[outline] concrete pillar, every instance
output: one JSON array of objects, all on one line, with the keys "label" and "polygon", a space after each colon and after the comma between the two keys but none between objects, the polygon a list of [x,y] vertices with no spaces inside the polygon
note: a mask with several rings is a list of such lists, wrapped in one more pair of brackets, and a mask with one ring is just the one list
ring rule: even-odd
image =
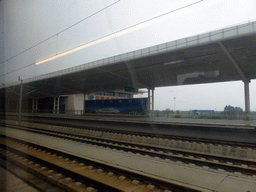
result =
[{"label": "concrete pillar", "polygon": [[35,105],[35,99],[32,99],[32,113],[35,113],[35,109],[34,111]]},{"label": "concrete pillar", "polygon": [[85,95],[84,93],[83,104],[83,114],[85,114]]},{"label": "concrete pillar", "polygon": [[250,111],[250,104],[249,89],[249,81],[244,81],[244,85],[245,97],[245,109],[246,115],[249,115]]},{"label": "concrete pillar", "polygon": [[[246,115],[249,115],[250,111],[250,107],[249,92],[249,86],[250,80],[248,80],[248,76],[247,78],[245,74],[237,62],[230,53],[228,49],[221,43],[223,42],[218,42],[219,45],[224,52],[227,56],[236,69],[244,83],[245,97],[245,109]],[[248,117],[245,118],[248,120]]]},{"label": "concrete pillar", "polygon": [[59,96],[55,96],[57,97],[54,97],[54,106],[53,113],[58,114],[59,114]]},{"label": "concrete pillar", "polygon": [[[148,115],[150,115],[150,116],[154,114],[154,88],[148,88],[148,100],[147,107]],[[151,109],[151,113],[150,111]]]},{"label": "concrete pillar", "polygon": [[147,107],[147,115],[150,115],[150,88],[148,88],[148,94]]},{"label": "concrete pillar", "polygon": [[152,112],[154,115],[154,88],[152,88]]},{"label": "concrete pillar", "polygon": [[17,109],[16,111],[18,114],[19,110],[19,100],[17,98]]},{"label": "concrete pillar", "polygon": [[32,113],[37,113],[38,105],[38,99],[33,99],[32,108]]}]

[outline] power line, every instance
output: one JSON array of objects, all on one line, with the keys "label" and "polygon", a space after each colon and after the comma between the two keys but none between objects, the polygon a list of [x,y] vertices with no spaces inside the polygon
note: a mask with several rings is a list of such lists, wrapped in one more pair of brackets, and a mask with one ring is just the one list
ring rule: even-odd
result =
[{"label": "power line", "polygon": [[0,64],[4,64],[3,63],[12,59],[28,51],[29,50],[30,50],[43,43],[61,33],[62,33],[67,30],[84,21],[101,12],[107,9],[120,1],[121,0],[117,0],[117,1],[109,5],[98,11],[87,17],[72,25],[53,35],[42,41],[27,49],[26,49],[23,51],[11,57],[0,63]]},{"label": "power line", "polygon": [[24,66],[20,68],[14,70],[6,73],[2,75],[0,75],[0,77],[2,77],[10,74],[11,73],[15,72],[20,70],[31,66],[35,64],[36,63],[31,63],[31,64]]},{"label": "power line", "polygon": [[[106,41],[108,40],[129,32],[135,30],[139,27],[141,27],[145,24],[150,21],[161,17],[171,13],[195,4],[196,3],[192,3],[192,4],[181,7],[177,9],[157,16],[143,21],[133,25],[120,30],[113,33],[108,34],[95,40],[93,40],[72,48],[68,50],[55,55],[44,59],[35,63],[35,65],[38,65],[46,62],[63,56],[77,51],[85,48],[89,46],[91,46],[100,42]],[[197,3],[200,2],[199,0]]]},{"label": "power line", "polygon": [[[110,34],[106,36],[99,38],[100,39],[104,38],[108,36],[114,35],[114,34],[122,32],[131,28],[133,28],[142,24],[144,24],[148,22],[161,17],[169,14],[183,9],[199,3],[203,1],[204,0],[200,0],[195,2],[184,6],[168,12],[162,14],[151,18],[136,24],[120,30],[116,32]],[[6,61],[7,61],[35,47],[40,44],[61,33],[68,29],[69,29],[79,23],[85,20],[102,11],[106,9],[120,1],[121,0],[119,0],[114,3],[106,7],[105,7],[97,12],[84,19],[80,21],[75,24],[72,25],[56,34],[46,39],[30,48],[29,48],[18,54],[12,57],[7,60]],[[11,73],[15,72],[33,65],[35,65],[35,63],[30,63],[32,64],[27,65],[15,70],[9,72],[2,75],[0,75],[0,77],[2,77]],[[92,41],[97,41],[98,39],[94,40]],[[5,62],[4,60],[1,64]],[[87,44],[86,42],[85,44]]]}]

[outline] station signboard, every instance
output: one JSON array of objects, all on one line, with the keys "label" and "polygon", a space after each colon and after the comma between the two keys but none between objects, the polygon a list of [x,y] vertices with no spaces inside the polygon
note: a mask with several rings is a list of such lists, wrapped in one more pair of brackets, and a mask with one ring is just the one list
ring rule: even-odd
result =
[{"label": "station signboard", "polygon": [[125,86],[124,91],[131,92],[138,92],[138,89],[136,88],[130,87],[126,87]]},{"label": "station signboard", "polygon": [[84,102],[85,108],[85,112],[96,113],[109,113],[118,114],[116,113],[125,114],[137,114],[142,115],[146,114],[147,100],[147,98],[136,98],[134,99],[122,99],[102,100],[87,100]]}]

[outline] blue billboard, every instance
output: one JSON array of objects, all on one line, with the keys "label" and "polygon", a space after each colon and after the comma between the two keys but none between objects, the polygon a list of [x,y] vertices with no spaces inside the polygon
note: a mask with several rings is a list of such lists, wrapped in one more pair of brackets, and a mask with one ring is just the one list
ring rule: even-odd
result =
[{"label": "blue billboard", "polygon": [[192,110],[192,113],[195,113],[193,114],[198,113],[208,113],[209,114],[214,113],[214,110]]},{"label": "blue billboard", "polygon": [[85,104],[85,112],[100,113],[112,113],[131,114],[138,114],[142,115],[146,114],[147,100],[147,98],[138,98],[134,99],[123,99],[103,100],[89,100],[85,101],[84,106]]}]

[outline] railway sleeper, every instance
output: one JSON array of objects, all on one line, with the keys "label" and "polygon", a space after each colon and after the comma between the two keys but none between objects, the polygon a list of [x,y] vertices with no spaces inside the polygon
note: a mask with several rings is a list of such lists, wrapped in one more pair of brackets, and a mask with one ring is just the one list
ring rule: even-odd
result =
[{"label": "railway sleeper", "polygon": [[[8,158],[8,160],[12,161],[18,164],[23,167],[27,170],[33,171],[41,177],[52,183],[64,188],[69,191],[83,190],[88,192],[92,191],[98,191],[91,187],[83,183],[83,179],[72,179],[75,177],[69,177],[62,171],[60,171],[53,167],[48,165],[48,166],[43,163],[37,163],[36,160],[33,160],[33,157],[43,159],[48,161],[57,163],[60,166],[65,167],[65,169],[81,170],[77,167],[85,167],[85,169],[91,170],[90,174],[96,173],[97,174],[103,174],[107,173],[108,176],[114,176],[123,182],[126,182],[126,187],[129,183],[135,185],[141,189],[140,191],[150,191],[155,190],[153,191],[164,192],[172,190],[165,189],[154,185],[149,181],[139,182],[133,180],[137,180],[132,177],[128,177],[125,175],[119,175],[108,170],[105,170],[97,166],[87,165],[78,162],[72,163],[72,160],[69,158],[65,158],[61,153],[55,152],[47,152],[44,148],[39,151],[40,147],[31,147],[28,145],[21,145],[21,143],[11,139],[8,146],[8,150],[12,150],[12,152],[3,150],[1,150],[2,156],[6,156],[2,154],[5,151]],[[31,158],[31,154],[33,154],[32,160]],[[25,151],[26,154],[22,155]],[[126,190],[119,190],[122,191],[128,191]],[[68,159],[68,161],[64,160]]]},{"label": "railway sleeper", "polygon": [[[200,152],[221,155],[225,156],[229,156],[241,158],[256,159],[256,150],[253,148],[246,148],[211,144],[186,141],[171,139],[165,139],[147,136],[141,136],[122,134],[120,133],[106,132],[83,129],[82,131],[86,136],[100,137],[117,140],[123,141],[127,141],[137,143],[156,145],[165,146],[176,149],[182,149]],[[60,129],[60,126],[44,125],[45,124],[26,122],[22,122],[22,125],[25,126],[48,129],[49,130],[64,130],[71,133],[78,128],[74,128],[71,132],[69,127],[63,127]],[[9,124],[16,124],[16,121],[8,120],[4,120]]]}]

